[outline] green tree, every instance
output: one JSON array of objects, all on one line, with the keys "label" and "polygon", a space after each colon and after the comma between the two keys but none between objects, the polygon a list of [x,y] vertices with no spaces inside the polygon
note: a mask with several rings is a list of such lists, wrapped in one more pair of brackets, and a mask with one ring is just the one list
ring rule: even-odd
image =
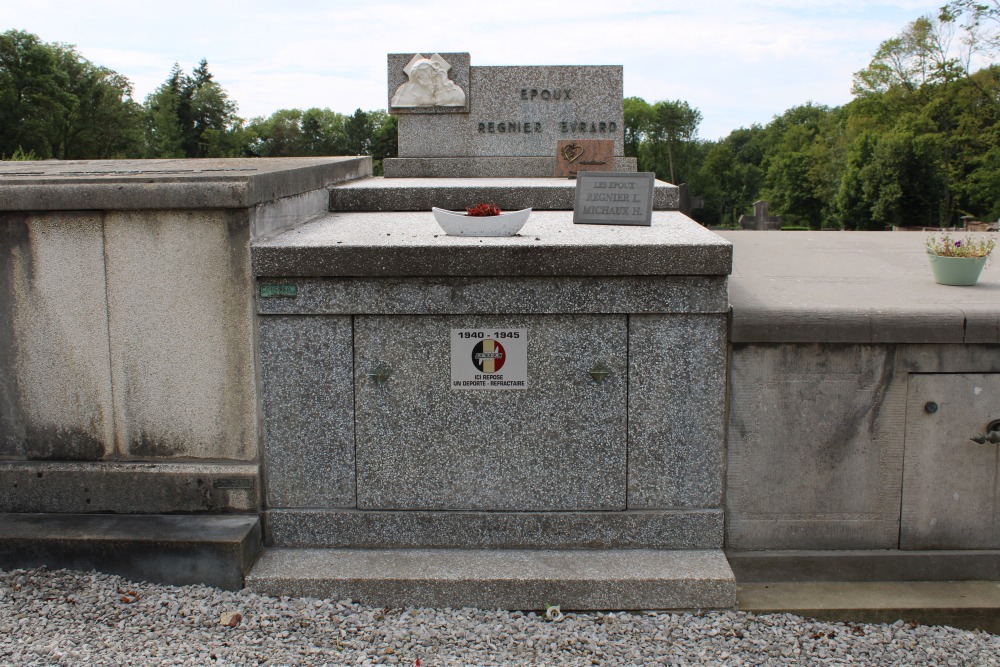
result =
[{"label": "green tree", "polygon": [[941,8],[939,20],[943,22],[960,25],[964,35],[963,42],[970,55],[981,54],[990,59],[995,59],[1000,53],[1000,0],[953,0]]},{"label": "green tree", "polygon": [[396,116],[383,113],[378,119],[374,134],[372,147],[373,167],[373,173],[378,176],[383,173],[382,164],[384,159],[398,156],[398,125]]},{"label": "green tree", "polygon": [[80,56],[72,46],[42,43],[36,35],[13,30],[0,34],[0,154],[10,155],[19,149],[42,158],[81,159],[134,156],[140,151],[139,108],[131,98],[132,86],[126,78],[108,69],[96,66]]},{"label": "green tree", "polygon": [[787,110],[769,126],[768,131],[773,138],[765,161],[766,173],[762,197],[770,202],[774,211],[785,216],[787,222],[819,229],[830,217],[839,174],[837,161],[835,121],[833,112],[827,107],[808,104]]},{"label": "green tree", "polygon": [[705,201],[705,208],[694,212],[695,218],[704,224],[734,225],[742,213],[750,209],[755,201],[759,199],[764,177],[763,163],[766,150],[766,130],[757,124],[747,128],[741,128],[733,131],[725,139],[707,146],[707,152],[699,167],[691,184],[694,192],[703,196]]},{"label": "green tree", "polygon": [[648,134],[652,118],[652,108],[644,99],[637,97],[628,97],[623,100],[624,122],[624,150],[627,157],[638,157],[641,143],[645,140]]},{"label": "green tree", "polygon": [[10,154],[19,149],[35,153],[42,159],[52,157],[53,137],[58,120],[68,102],[68,95],[64,92],[67,76],[58,69],[55,48],[43,43],[34,35],[20,31],[8,31],[0,35],[0,154]]},{"label": "green tree", "polygon": [[848,151],[845,167],[839,183],[835,204],[836,212],[839,222],[845,229],[856,230],[868,230],[876,228],[872,215],[870,196],[871,171],[875,146],[877,142],[877,135],[873,132],[862,132],[853,140]]},{"label": "green tree", "polygon": [[346,118],[343,114],[326,109],[312,108],[303,112],[300,124],[302,142],[300,154],[313,156],[340,155],[346,151],[347,136],[345,126]]},{"label": "green tree", "polygon": [[132,85],[128,78],[79,58],[73,51],[64,51],[60,54],[63,62],[61,67],[68,75],[67,87],[69,103],[59,119],[57,158],[71,159],[136,157],[142,153],[142,107],[132,99]]},{"label": "green tree", "polygon": [[190,124],[191,130],[186,137],[185,150],[188,155],[194,157],[232,157],[239,153],[243,121],[237,114],[237,105],[214,79],[208,69],[207,61],[203,58],[188,79],[190,104]]},{"label": "green tree", "polygon": [[203,59],[189,77],[176,63],[165,82],[147,98],[145,108],[147,123],[147,157],[227,157],[239,155],[243,142],[243,121],[236,114],[237,106],[209,72],[207,62]]},{"label": "green tree", "polygon": [[934,133],[916,133],[912,131],[898,130],[881,136],[875,146],[871,164],[870,178],[865,185],[871,205],[872,220],[874,225],[915,226],[939,226],[941,219],[940,205],[943,197],[944,185],[942,175],[938,167],[941,149],[940,140]]},{"label": "green tree", "polygon": [[957,216],[968,214],[994,221],[1000,214],[1000,173],[997,168],[1000,157],[1000,66],[993,66],[977,72],[967,79],[955,85],[938,115],[948,113],[949,119],[947,174],[951,197],[949,204],[952,222]]},{"label": "green tree", "polygon": [[853,91],[857,95],[883,93],[896,85],[911,91],[919,90],[925,84],[952,80],[966,74],[969,60],[961,57],[954,47],[952,22],[924,16],[910,23],[898,36],[882,42],[869,66],[855,74]]},{"label": "green tree", "polygon": [[297,109],[283,109],[275,112],[269,117],[260,117],[252,119],[247,125],[244,137],[243,154],[255,157],[281,157],[301,155],[303,150],[303,140],[301,124],[302,111]]},{"label": "green tree", "polygon": [[656,102],[651,106],[648,125],[646,131],[649,140],[647,144],[649,150],[639,153],[641,169],[645,171],[655,171],[657,175],[672,183],[684,182],[693,174],[695,167],[691,159],[694,155],[697,130],[702,118],[701,112],[682,100]]},{"label": "green tree", "polygon": [[146,157],[177,158],[185,157],[185,126],[190,118],[190,100],[186,97],[184,80],[186,76],[175,62],[169,78],[147,98],[145,104],[145,111],[147,118]]},{"label": "green tree", "polygon": [[369,113],[359,108],[345,122],[346,143],[345,147],[347,155],[368,155],[372,152],[375,124]]}]

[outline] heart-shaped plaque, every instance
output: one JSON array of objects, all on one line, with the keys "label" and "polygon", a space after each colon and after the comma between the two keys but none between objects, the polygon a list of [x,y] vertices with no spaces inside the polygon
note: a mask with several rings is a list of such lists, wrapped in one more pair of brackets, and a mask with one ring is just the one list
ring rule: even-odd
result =
[{"label": "heart-shaped plaque", "polygon": [[572,143],[564,146],[561,152],[563,157],[567,162],[572,163],[578,159],[584,153],[584,148],[578,144]]}]

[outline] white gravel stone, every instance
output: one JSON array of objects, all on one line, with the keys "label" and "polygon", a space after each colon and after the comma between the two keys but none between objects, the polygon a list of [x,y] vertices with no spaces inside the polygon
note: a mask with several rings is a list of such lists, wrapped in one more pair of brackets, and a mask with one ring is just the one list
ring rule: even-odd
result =
[{"label": "white gravel stone", "polygon": [[[113,575],[41,570],[0,571],[0,665],[349,665],[391,665],[432,667],[450,665],[725,665],[729,666],[856,665],[1000,666],[1000,636],[945,627],[916,626],[900,622],[889,625],[818,622],[787,614],[761,615],[733,611],[691,614],[642,612],[567,613],[557,622],[545,620],[545,613],[477,610],[375,609],[349,601],[266,597],[245,591],[231,592],[200,586],[175,587],[133,582]],[[233,628],[219,622],[224,615],[239,613],[242,620]]]}]

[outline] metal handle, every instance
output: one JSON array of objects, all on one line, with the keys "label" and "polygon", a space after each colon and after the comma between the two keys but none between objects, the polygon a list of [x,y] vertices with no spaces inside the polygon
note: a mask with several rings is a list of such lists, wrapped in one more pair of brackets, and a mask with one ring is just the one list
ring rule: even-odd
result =
[{"label": "metal handle", "polygon": [[986,433],[978,433],[970,438],[973,441],[980,444],[984,444],[988,442],[995,444],[1000,443],[1000,420],[992,420],[987,426]]}]

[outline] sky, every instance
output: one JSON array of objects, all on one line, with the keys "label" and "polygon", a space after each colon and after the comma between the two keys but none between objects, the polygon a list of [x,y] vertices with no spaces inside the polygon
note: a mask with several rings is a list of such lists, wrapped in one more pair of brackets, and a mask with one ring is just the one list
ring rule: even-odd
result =
[{"label": "sky", "polygon": [[895,0],[576,0],[569,2],[542,0],[422,0],[406,2],[395,0],[200,0],[0,0],[0,33],[13,28],[37,34],[43,41],[73,44],[85,58],[123,74],[133,82],[135,99],[142,100],[166,79],[175,61],[188,73],[204,58],[215,78],[237,103],[241,117],[267,116],[280,108],[326,107],[343,113],[387,107],[386,53],[470,52],[472,65],[623,65],[625,96],[639,96],[650,102],[681,99],[702,111],[701,139],[720,139],[736,128],[766,123],[789,108],[808,102],[836,107],[851,100],[852,73],[866,67],[881,42],[895,36],[921,15],[935,15],[943,1]]}]

